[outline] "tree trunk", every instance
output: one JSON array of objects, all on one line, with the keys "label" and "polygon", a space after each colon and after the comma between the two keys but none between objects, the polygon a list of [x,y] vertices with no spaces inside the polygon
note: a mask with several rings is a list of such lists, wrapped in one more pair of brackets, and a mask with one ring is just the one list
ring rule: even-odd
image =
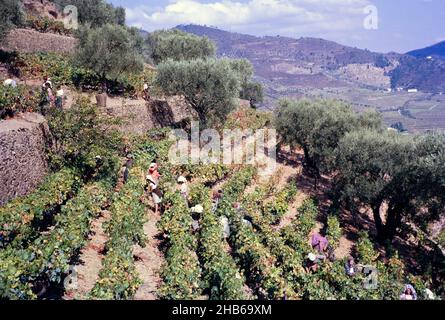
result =
[{"label": "tree trunk", "polygon": [[396,206],[388,208],[387,222],[385,228],[386,240],[393,240],[397,232],[397,228],[400,227],[401,223],[401,217],[402,217],[400,209]]},{"label": "tree trunk", "polygon": [[384,233],[385,233],[384,227],[380,214],[380,210],[382,203],[380,199],[375,201],[371,204],[371,208],[373,213],[374,220],[377,232],[378,240],[383,242],[385,237]]},{"label": "tree trunk", "polygon": [[382,244],[388,241],[392,241],[397,233],[397,229],[401,224],[402,213],[401,209],[397,206],[389,206],[388,210],[387,215],[386,223],[384,225],[380,215],[381,201],[377,201],[371,205],[373,213],[377,234],[378,241]]}]

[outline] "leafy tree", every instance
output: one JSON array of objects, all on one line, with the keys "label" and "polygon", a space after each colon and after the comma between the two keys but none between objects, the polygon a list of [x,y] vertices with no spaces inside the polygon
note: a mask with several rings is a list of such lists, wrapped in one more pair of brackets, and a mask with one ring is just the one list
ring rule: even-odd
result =
[{"label": "leafy tree", "polygon": [[321,105],[317,103],[312,104],[309,100],[303,100],[296,102],[289,100],[280,101],[275,120],[275,126],[281,138],[283,143],[289,144],[293,147],[297,146],[301,146],[304,152],[306,161],[310,161],[310,150],[312,143],[311,136],[315,119],[324,111]]},{"label": "leafy tree", "polygon": [[23,16],[24,16],[22,8],[21,1],[19,0],[2,0],[0,4],[0,42],[4,38],[8,30],[23,23]]},{"label": "leafy tree", "polygon": [[111,119],[101,115],[99,108],[90,102],[85,98],[78,100],[69,110],[64,110],[52,109],[48,115],[47,118],[51,134],[52,142],[48,149],[48,157],[53,170],[58,170],[66,166],[73,167],[80,170],[88,179],[94,176],[97,178],[103,178],[112,177],[117,162],[116,158],[119,148],[122,144],[121,135],[115,130],[111,129],[115,125],[119,124],[119,119]]},{"label": "leafy tree", "polygon": [[104,83],[106,79],[117,79],[121,76],[130,74],[134,72],[139,72],[143,70],[142,42],[140,37],[133,31],[121,26],[115,25],[107,24],[97,29],[84,28],[80,35],[80,39],[75,56],[75,63],[87,69],[91,69],[101,78]]},{"label": "leafy tree", "polygon": [[54,2],[63,8],[64,7],[70,5],[77,7],[78,11],[78,16],[80,24],[87,24],[94,28],[100,27],[106,24],[118,24],[124,26],[125,24],[125,9],[122,7],[115,7],[111,4],[107,3],[103,0],[55,0]]},{"label": "leafy tree", "polygon": [[262,103],[264,100],[264,92],[263,87],[261,83],[255,82],[248,82],[244,84],[243,84],[241,89],[240,98],[245,100],[249,100],[251,105],[251,107],[255,107],[258,103]]},{"label": "leafy tree", "polygon": [[[432,219],[436,218],[445,205],[445,170],[443,164],[445,148],[445,139],[443,135],[430,135],[418,137],[405,136],[395,133],[385,133],[368,130],[362,130],[349,133],[342,139],[336,152],[336,165],[338,169],[334,184],[340,197],[353,207],[362,204],[368,205],[372,210],[380,242],[391,240],[395,235],[403,220],[414,222],[421,226]],[[385,202],[388,206],[385,219],[381,218],[380,211]]]},{"label": "leafy tree", "polygon": [[256,103],[260,103],[263,102],[263,88],[261,84],[256,82],[251,81],[251,79],[254,74],[254,69],[251,63],[246,59],[236,59],[231,61],[232,69],[238,74],[241,83],[240,98],[245,100],[249,100],[253,108]]},{"label": "leafy tree", "polygon": [[254,74],[254,70],[252,64],[246,59],[233,59],[228,61],[230,61],[230,63],[231,67],[236,74],[237,74],[240,79],[241,83],[244,84],[248,82],[253,75]]},{"label": "leafy tree", "polygon": [[214,43],[209,38],[196,36],[176,29],[171,30],[162,30],[151,33],[148,37],[147,42],[152,51],[152,58],[155,64],[158,64],[170,59],[178,61],[183,60],[213,58],[216,53],[216,48]]},{"label": "leafy tree", "polygon": [[305,156],[305,161],[310,168],[314,169],[317,176],[321,173],[327,173],[333,170],[335,157],[334,152],[340,140],[346,133],[351,131],[358,127],[365,127],[376,128],[381,127],[381,120],[379,116],[374,113],[366,113],[359,115],[355,114],[350,106],[334,101],[313,101],[303,100],[296,102],[285,100],[280,102],[280,106],[277,113],[275,121],[277,130],[284,142],[293,146],[299,145],[303,149]]},{"label": "leafy tree", "polygon": [[235,108],[235,97],[237,99],[240,85],[237,74],[233,71],[229,60],[205,59],[207,60],[198,59],[189,61],[177,61],[169,60],[163,63],[158,66],[158,73],[155,82],[158,87],[166,94],[171,95],[183,95],[192,108],[197,112],[202,127],[217,123],[226,119],[226,116]]}]

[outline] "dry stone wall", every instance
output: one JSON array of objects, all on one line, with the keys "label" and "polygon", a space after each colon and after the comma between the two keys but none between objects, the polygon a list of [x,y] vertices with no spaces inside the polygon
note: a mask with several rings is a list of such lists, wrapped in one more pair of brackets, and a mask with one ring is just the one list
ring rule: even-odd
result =
[{"label": "dry stone wall", "polygon": [[17,197],[25,195],[34,190],[42,181],[48,173],[48,166],[45,157],[45,142],[49,131],[44,117],[35,113],[30,113],[14,119],[0,121],[0,206]]},{"label": "dry stone wall", "polygon": [[29,29],[13,29],[8,34],[5,40],[0,45],[0,49],[7,51],[15,51],[27,53],[43,52],[64,53],[69,53],[73,52],[77,44],[77,40],[75,38],[51,33],[43,33]]}]

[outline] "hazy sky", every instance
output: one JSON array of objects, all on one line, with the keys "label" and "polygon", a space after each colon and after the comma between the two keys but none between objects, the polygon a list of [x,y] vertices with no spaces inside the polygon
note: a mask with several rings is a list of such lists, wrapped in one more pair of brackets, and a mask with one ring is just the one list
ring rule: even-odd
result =
[{"label": "hazy sky", "polygon": [[[403,52],[427,46],[445,40],[445,0],[439,0],[124,0],[107,0],[114,4],[124,6],[127,10],[127,23],[150,31],[163,28],[170,28],[180,24],[192,23],[219,27],[226,30],[256,35],[278,35],[294,37],[319,37],[349,45],[381,52]],[[370,22],[369,15],[378,16],[377,30],[365,28],[364,21]]]}]

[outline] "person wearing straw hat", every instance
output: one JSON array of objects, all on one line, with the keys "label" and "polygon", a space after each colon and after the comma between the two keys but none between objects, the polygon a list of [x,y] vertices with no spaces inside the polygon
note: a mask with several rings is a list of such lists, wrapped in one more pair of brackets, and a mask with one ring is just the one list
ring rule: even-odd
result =
[{"label": "person wearing straw hat", "polygon": [[200,218],[201,216],[204,212],[204,208],[202,205],[198,204],[190,209],[192,216],[192,225],[191,225],[194,232],[198,232],[200,229]]},{"label": "person wearing straw hat", "polygon": [[306,272],[315,272],[318,270],[319,266],[320,263],[326,259],[327,258],[323,255],[317,255],[313,253],[309,253],[307,257],[306,270]]},{"label": "person wearing straw hat", "polygon": [[157,215],[159,211],[159,208],[162,202],[162,198],[163,196],[162,192],[159,188],[158,183],[158,179],[156,176],[157,167],[155,163],[150,164],[149,173],[146,177],[147,182],[155,207],[155,215]]},{"label": "person wearing straw hat", "polygon": [[179,186],[179,190],[182,197],[186,200],[188,199],[188,187],[187,180],[184,176],[180,176],[177,181]]}]

